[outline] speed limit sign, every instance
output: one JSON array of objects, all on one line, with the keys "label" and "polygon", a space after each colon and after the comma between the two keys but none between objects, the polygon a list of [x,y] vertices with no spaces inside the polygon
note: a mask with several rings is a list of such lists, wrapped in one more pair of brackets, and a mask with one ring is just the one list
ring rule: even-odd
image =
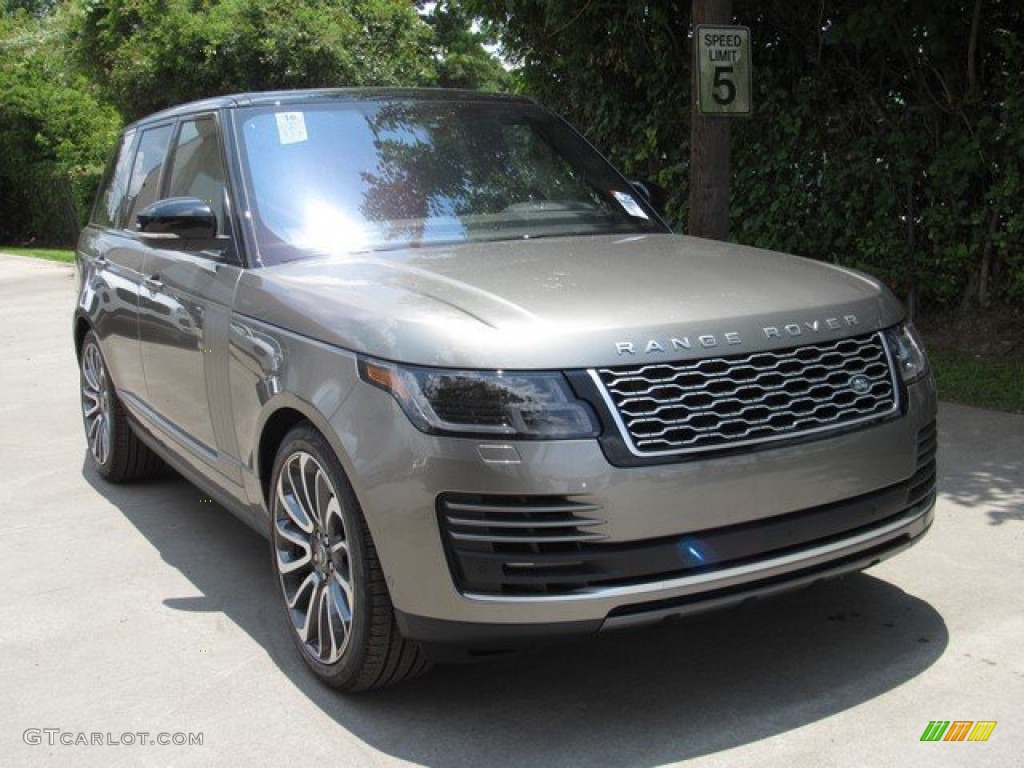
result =
[{"label": "speed limit sign", "polygon": [[696,29],[696,42],[695,49],[698,89],[698,112],[704,115],[731,116],[749,116],[751,112],[751,78],[752,72],[749,28],[740,26],[723,26],[699,25]]}]

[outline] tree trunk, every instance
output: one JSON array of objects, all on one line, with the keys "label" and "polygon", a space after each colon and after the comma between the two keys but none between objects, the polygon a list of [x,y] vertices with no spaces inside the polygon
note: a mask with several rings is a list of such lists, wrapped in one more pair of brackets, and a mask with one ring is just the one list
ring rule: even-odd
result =
[{"label": "tree trunk", "polygon": [[60,182],[61,196],[64,205],[65,223],[66,221],[65,236],[69,244],[73,245],[77,243],[80,232],[79,218],[71,183],[67,178],[62,178]]},{"label": "tree trunk", "polygon": [[969,36],[967,70],[968,84],[968,90],[967,94],[969,99],[977,96],[978,86],[976,64],[976,59],[977,43],[980,25],[982,0],[976,0],[972,16],[972,21]]},{"label": "tree trunk", "polygon": [[914,186],[915,177],[912,172],[907,181],[906,213],[907,229],[907,244],[906,265],[908,286],[907,291],[907,307],[909,319],[913,322],[917,319],[918,311],[918,281],[916,261],[916,238]]},{"label": "tree trunk", "polygon": [[[695,60],[692,64],[691,89],[691,147],[688,231],[690,235],[726,241],[729,235],[730,157],[730,118],[700,116],[697,103],[698,69]],[[695,31],[698,24],[732,24],[732,0],[692,0],[692,24]]]},{"label": "tree trunk", "polygon": [[988,309],[990,305],[990,280],[992,269],[994,239],[1000,219],[999,210],[994,205],[983,247],[979,273],[978,304],[983,309]]}]

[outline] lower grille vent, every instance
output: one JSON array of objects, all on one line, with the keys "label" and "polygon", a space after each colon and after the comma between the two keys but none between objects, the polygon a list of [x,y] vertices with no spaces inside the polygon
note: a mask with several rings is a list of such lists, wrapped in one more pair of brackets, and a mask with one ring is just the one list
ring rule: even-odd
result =
[{"label": "lower grille vent", "polygon": [[606,536],[596,530],[604,521],[598,517],[600,507],[562,497],[486,497],[462,495],[446,495],[439,498],[439,516],[447,547],[460,585],[467,590],[498,591],[528,593],[571,590],[584,585],[591,570],[578,556],[582,544],[602,541]]}]

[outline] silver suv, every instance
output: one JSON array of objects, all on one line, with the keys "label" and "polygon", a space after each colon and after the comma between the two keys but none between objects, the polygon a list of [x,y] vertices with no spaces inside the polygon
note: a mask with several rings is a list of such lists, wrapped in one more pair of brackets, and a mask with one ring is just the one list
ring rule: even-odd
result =
[{"label": "silver suv", "polygon": [[649,200],[648,187],[624,179],[565,121],[528,99],[430,90],[327,90],[236,95],[186,105],[145,118],[124,131],[78,250],[74,333],[89,454],[97,472],[114,483],[145,477],[165,461],[268,538],[288,628],[304,660],[324,682],[350,691],[385,685],[424,671],[431,659],[500,653],[543,641],[650,623],[866,568],[919,540],[932,521],[935,493],[936,399],[922,346],[899,303],[877,280],[857,272],[789,255],[672,235]]}]

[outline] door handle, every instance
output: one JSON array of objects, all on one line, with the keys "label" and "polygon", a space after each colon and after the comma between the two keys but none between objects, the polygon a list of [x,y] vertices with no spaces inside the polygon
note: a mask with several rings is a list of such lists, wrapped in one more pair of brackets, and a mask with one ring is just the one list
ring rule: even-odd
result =
[{"label": "door handle", "polygon": [[162,288],[163,284],[158,274],[154,274],[146,277],[144,281],[147,287],[151,289],[156,290]]}]

